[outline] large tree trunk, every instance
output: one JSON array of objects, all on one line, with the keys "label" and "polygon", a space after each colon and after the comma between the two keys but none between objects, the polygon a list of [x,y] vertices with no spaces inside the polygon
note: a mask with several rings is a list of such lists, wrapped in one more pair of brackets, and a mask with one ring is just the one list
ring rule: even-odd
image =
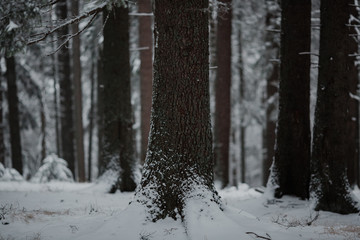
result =
[{"label": "large tree trunk", "polygon": [[[72,171],[74,177],[76,176],[75,171],[74,141],[74,130],[73,107],[73,91],[71,78],[70,65],[70,61],[69,44],[65,43],[63,47],[58,51],[58,73],[60,89],[60,111],[61,133],[61,140],[62,148],[61,157],[67,161],[69,169]],[[68,9],[66,0],[61,0],[57,3],[56,10],[56,15],[59,20],[63,20],[67,18],[67,13]],[[61,40],[63,40],[68,36],[69,32],[67,27],[62,27],[58,32],[58,39],[60,39],[59,44],[63,44]]]},{"label": "large tree trunk", "polygon": [[104,29],[103,71],[104,90],[103,95],[104,124],[103,128],[104,134],[102,150],[103,154],[103,159],[106,164],[106,170],[113,170],[118,171],[119,177],[112,187],[111,192],[118,190],[125,191],[134,191],[136,187],[134,176],[135,166],[134,142],[132,124],[133,126],[131,99],[130,73],[129,52],[129,24],[128,9],[126,5],[121,7],[113,6],[111,11],[104,10],[104,18],[107,19]]},{"label": "large tree trunk", "polygon": [[279,110],[277,130],[275,155],[273,169],[273,178],[269,181],[275,181],[278,186],[275,192],[275,197],[281,197],[284,195],[293,195],[305,199],[309,197],[310,159],[310,123],[309,104],[310,98],[310,61],[311,15],[311,0],[281,0],[282,15],[281,20],[280,76],[279,97]]},{"label": "large tree trunk", "polygon": [[348,142],[349,127],[348,123],[350,115],[351,99],[349,94],[351,90],[351,75],[347,72],[353,63],[349,60],[350,48],[352,39],[349,36],[349,31],[346,25],[349,21],[349,10],[352,1],[348,0],[327,0],[322,2],[320,7],[321,13],[319,72],[313,141],[312,168],[312,182],[311,189],[317,199],[315,210],[330,211],[345,214],[360,211],[356,208],[356,204],[350,194],[350,190],[346,172],[348,151],[349,151]]},{"label": "large tree trunk", "polygon": [[266,18],[265,22],[267,31],[266,33],[265,40],[266,51],[264,56],[266,63],[265,67],[266,73],[265,75],[266,79],[266,87],[264,96],[265,116],[265,125],[263,131],[263,185],[266,186],[269,177],[270,169],[275,153],[274,148],[276,135],[275,135],[277,116],[277,97],[279,80],[280,66],[278,61],[280,53],[280,35],[277,31],[281,28],[277,21],[280,17],[280,7],[276,0],[271,1],[265,0],[266,8]]},{"label": "large tree trunk", "polygon": [[[347,159],[347,174],[350,185],[354,186],[358,184],[357,180],[357,176],[359,173],[359,103],[357,99],[352,97],[349,101],[349,114],[347,123],[349,128],[347,144],[348,144],[348,149],[346,153],[345,159]],[[359,79],[357,66],[355,65],[356,57],[355,57],[358,52],[358,42],[352,36],[349,42],[348,49],[348,53],[353,55],[346,58],[349,62],[347,71],[349,75],[350,85],[350,93],[354,96],[358,96],[358,89]],[[348,34],[357,35],[357,33],[354,26],[348,26]],[[358,16],[356,7],[350,7],[350,12],[354,17]],[[356,22],[348,22],[351,24],[356,25]]]},{"label": "large tree trunk", "polygon": [[[183,219],[185,214],[184,209],[187,200],[196,189],[203,189],[205,194],[196,196],[206,198],[212,195],[212,201],[217,199],[213,184],[213,163],[209,100],[208,31],[208,13],[203,10],[208,8],[208,0],[185,1],[155,0],[155,41],[154,88],[151,122],[150,140],[140,188],[136,196],[145,206],[150,206],[149,211],[154,221],[167,217],[175,218],[180,215]],[[206,194],[207,190],[211,194]]]},{"label": "large tree trunk", "polygon": [[[148,48],[140,51],[140,57],[141,63],[140,68],[141,90],[141,161],[144,162],[145,160],[149,134],[150,128],[150,123],[152,87],[152,26],[152,20],[151,16],[140,16],[139,21],[139,45],[142,49],[144,47]],[[152,11],[151,0],[138,0],[138,12],[143,13],[151,13]]]},{"label": "large tree trunk", "polygon": [[[73,75],[74,89],[75,111],[75,131],[76,153],[76,158],[78,166],[78,179],[80,183],[86,181],[85,172],[85,163],[84,150],[83,133],[82,110],[82,93],[81,72],[80,49],[80,36],[76,36],[72,38],[72,43]],[[71,5],[72,15],[75,16],[79,15],[79,0],[72,0]],[[79,24],[75,22],[72,26],[72,33],[75,34],[79,31]]]},{"label": "large tree trunk", "polygon": [[231,76],[231,32],[232,27],[231,22],[232,17],[231,0],[221,0],[222,3],[226,4],[226,7],[220,8],[220,12],[218,12],[217,41],[216,39],[217,53],[217,66],[218,64],[215,88],[215,157],[216,167],[218,170],[218,174],[222,182],[222,187],[229,185],[229,155],[230,121],[230,98]]},{"label": "large tree trunk", "polygon": [[16,69],[15,56],[10,56],[12,57],[5,58],[6,68],[7,87],[8,87],[7,91],[8,101],[9,115],[10,135],[11,147],[12,167],[18,171],[21,175],[23,172],[22,153],[21,140],[20,129],[19,116],[18,101],[19,103],[18,97],[16,81]]}]

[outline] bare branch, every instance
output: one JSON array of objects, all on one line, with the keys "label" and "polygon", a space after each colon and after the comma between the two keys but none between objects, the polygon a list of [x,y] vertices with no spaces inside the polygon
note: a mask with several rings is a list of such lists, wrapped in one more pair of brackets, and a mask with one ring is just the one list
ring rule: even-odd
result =
[{"label": "bare branch", "polygon": [[[31,39],[28,43],[27,41],[27,45],[31,45],[39,42],[46,39],[47,37],[60,29],[69,25],[80,21],[81,20],[90,16],[93,16],[92,18],[86,26],[81,32],[86,28],[88,27],[89,23],[91,23],[94,19],[94,15],[95,16],[100,12],[101,12],[106,5],[106,3],[104,3],[99,6],[74,18],[73,18],[66,22],[46,32],[44,32],[34,35],[35,36],[43,35],[42,37],[32,40]],[[75,36],[78,35],[77,33]]]},{"label": "bare branch", "polygon": [[264,239],[268,240],[272,240],[270,236],[267,234],[268,237],[261,236],[253,232],[246,232],[246,234],[251,234],[255,235],[256,238]]},{"label": "bare branch", "polygon": [[300,52],[299,55],[311,55],[319,57],[319,54],[318,53],[308,52]]},{"label": "bare branch", "polygon": [[57,48],[52,52],[46,55],[48,56],[55,53],[60,49],[68,42],[73,38],[79,35],[80,34],[91,25],[92,21],[93,22],[100,11],[99,11],[95,13],[89,21],[84,28],[77,32],[77,33],[69,35],[65,41]]},{"label": "bare branch", "polygon": [[266,29],[266,31],[276,33],[281,33],[281,30],[277,29]]},{"label": "bare branch", "polygon": [[154,16],[153,13],[130,13],[127,15],[132,16]]}]

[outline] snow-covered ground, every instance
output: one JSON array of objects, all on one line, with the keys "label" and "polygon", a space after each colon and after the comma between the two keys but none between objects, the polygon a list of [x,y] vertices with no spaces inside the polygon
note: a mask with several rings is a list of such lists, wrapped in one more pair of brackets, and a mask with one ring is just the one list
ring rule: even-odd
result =
[{"label": "snow-covered ground", "polygon": [[[133,193],[125,193],[107,194],[103,192],[104,187],[100,184],[59,183],[50,183],[44,184],[24,182],[0,182],[0,240],[25,239],[23,240],[66,239],[103,240],[109,239],[132,240],[237,240],[256,239],[286,240],[303,239],[360,239],[360,214],[342,215],[326,212],[317,213],[311,210],[310,202],[288,197],[278,200],[268,200],[261,194],[245,185],[241,185],[239,189],[231,188],[219,191],[224,207],[224,211],[220,211],[217,207],[211,205],[205,208],[201,201],[188,203],[186,210],[186,223],[169,219],[162,220],[155,223],[146,220],[145,209],[136,203],[128,204],[133,199]],[[360,191],[356,189],[355,194],[359,199]]]}]

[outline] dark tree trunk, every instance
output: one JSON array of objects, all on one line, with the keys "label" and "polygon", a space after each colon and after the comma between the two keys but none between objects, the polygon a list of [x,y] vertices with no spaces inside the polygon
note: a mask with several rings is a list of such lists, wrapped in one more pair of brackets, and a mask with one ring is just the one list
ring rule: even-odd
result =
[{"label": "dark tree trunk", "polygon": [[45,159],[46,157],[46,121],[45,109],[43,96],[40,96],[40,110],[41,128],[41,160]]},{"label": "dark tree trunk", "polygon": [[238,41],[239,41],[238,48],[239,46],[239,69],[240,85],[239,83],[240,92],[239,96],[240,100],[240,106],[242,110],[241,112],[240,110],[240,160],[241,178],[241,182],[244,183],[246,182],[246,154],[245,145],[246,147],[245,140],[245,135],[246,131],[244,114],[245,104],[244,105],[245,99],[245,90],[244,67],[243,61],[242,46],[242,32],[241,23],[241,19],[240,17]]},{"label": "dark tree trunk", "polygon": [[231,5],[231,0],[222,0],[221,2],[225,4],[229,8],[220,8],[220,12],[218,12],[217,41],[216,40],[217,52],[217,66],[218,64],[215,88],[215,150],[215,159],[217,171],[222,183],[222,187],[226,187],[229,183],[229,145],[230,123],[230,98],[231,76],[231,25],[232,14]]},{"label": "dark tree trunk", "polygon": [[90,104],[89,123],[89,136],[88,155],[88,182],[91,182],[92,178],[92,155],[93,139],[94,119],[94,110],[95,106],[94,101],[95,79],[95,68],[96,56],[94,53],[92,56],[93,60],[91,60],[91,67],[90,78],[91,82],[90,91]]},{"label": "dark tree trunk", "polygon": [[115,7],[114,5],[111,11],[104,10],[104,17],[107,21],[104,30],[103,70],[104,92],[103,91],[104,123],[103,129],[104,133],[102,151],[107,170],[111,169],[119,172],[119,177],[117,181],[113,186],[111,192],[118,190],[125,191],[134,191],[136,187],[134,176],[135,164],[134,145],[132,124],[133,126],[131,99],[130,73],[129,52],[129,23],[128,10],[127,6]]},{"label": "dark tree trunk", "polygon": [[[74,128],[73,105],[73,93],[72,82],[70,78],[71,74],[70,67],[70,60],[69,45],[67,42],[58,52],[58,73],[60,89],[60,112],[61,132],[61,136],[62,152],[61,157],[67,161],[69,169],[72,171],[74,177],[76,176],[75,172],[74,139]],[[57,3],[56,10],[56,14],[58,19],[63,20],[67,18],[67,13],[68,9],[66,0],[61,0]],[[69,32],[67,27],[63,27],[58,32],[58,39],[60,39],[59,44],[63,44],[61,40],[63,40],[68,36]]]},{"label": "dark tree trunk", "polygon": [[[152,20],[151,16],[141,16],[139,19],[139,46],[149,48],[144,50],[140,51],[140,56],[141,64],[140,68],[141,90],[141,162],[143,163],[145,160],[149,134],[150,128],[150,124],[151,106],[152,102],[151,98],[152,94],[152,34]],[[138,0],[138,12],[143,13],[151,13],[152,11],[151,0]]]},{"label": "dark tree trunk", "polygon": [[[5,150],[4,137],[4,133],[5,125],[4,127],[3,108],[3,97],[4,91],[3,84],[4,78],[2,70],[0,64],[0,163],[4,165],[5,167]],[[0,56],[0,60],[2,58],[1,54]]]},{"label": "dark tree trunk", "polygon": [[99,58],[97,61],[97,122],[98,134],[97,132],[98,138],[98,176],[100,176],[105,172],[106,168],[106,163],[103,157],[103,150],[104,128],[104,102],[104,94],[103,67],[103,54],[101,49],[99,49]]},{"label": "dark tree trunk", "polygon": [[275,197],[281,197],[284,195],[293,195],[305,199],[309,197],[310,159],[310,118],[309,114],[310,88],[310,53],[311,23],[311,0],[281,0],[282,15],[281,20],[280,76],[279,97],[279,108],[274,165],[272,170],[274,178],[269,181],[275,181],[278,187],[275,191]]},{"label": "dark tree trunk", "polygon": [[265,126],[263,130],[263,185],[266,186],[269,177],[270,169],[275,153],[274,148],[276,135],[275,135],[277,115],[277,99],[280,69],[278,61],[280,53],[280,35],[275,31],[280,30],[280,26],[277,21],[280,17],[280,7],[276,0],[271,1],[265,0],[267,14],[266,15],[266,22],[265,22],[267,30],[265,38],[266,46],[265,54],[266,84],[264,103],[265,109]]},{"label": "dark tree trunk", "polygon": [[155,42],[154,83],[153,105],[152,109],[150,138],[148,150],[141,183],[141,187],[137,193],[137,197],[145,206],[149,206],[149,211],[154,221],[167,217],[177,218],[178,214],[184,217],[184,207],[186,199],[190,197],[194,190],[200,188],[210,192],[214,201],[218,199],[213,184],[213,170],[212,139],[210,119],[209,98],[208,58],[209,54],[208,43],[208,13],[203,10],[208,8],[208,0],[186,1],[155,0]]},{"label": "dark tree trunk", "polygon": [[[78,170],[78,179],[80,183],[86,181],[85,172],[85,164],[84,149],[83,134],[82,111],[82,93],[81,72],[80,49],[80,36],[76,36],[72,38],[72,43],[73,75],[74,88],[75,116],[75,131],[76,153],[76,158]],[[79,0],[71,0],[71,9],[73,17],[79,15]],[[79,23],[75,23],[71,25],[72,27],[72,34],[76,34],[79,30]]]},{"label": "dark tree trunk", "polygon": [[350,48],[352,39],[349,36],[349,31],[346,25],[349,21],[349,8],[352,1],[348,0],[327,0],[322,2],[320,7],[321,13],[319,72],[313,141],[312,168],[312,182],[311,189],[317,199],[316,210],[321,210],[334,212],[344,214],[358,212],[355,203],[350,194],[350,190],[346,172],[348,151],[349,151],[348,143],[350,108],[350,95],[352,78],[348,72],[350,67],[353,63],[349,60]]},{"label": "dark tree trunk", "polygon": [[[345,159],[347,159],[347,174],[350,185],[354,186],[358,184],[357,179],[359,168],[359,104],[358,100],[354,98],[350,98],[349,103],[349,115],[347,120],[348,128],[348,138],[347,143],[348,149],[346,153]],[[354,96],[358,96],[358,86],[359,82],[358,71],[356,64],[355,66],[356,57],[355,57],[358,52],[358,44],[356,40],[352,36],[348,43],[348,53],[354,55],[347,58],[349,62],[347,71],[349,75],[350,87],[350,93]],[[355,17],[358,16],[356,7],[349,8],[349,13]],[[352,27],[348,27],[348,34],[357,34],[355,27],[351,26]],[[354,21],[349,23],[355,25],[357,24]]]},{"label": "dark tree trunk", "polygon": [[23,171],[22,154],[21,140],[20,129],[19,116],[18,101],[19,103],[18,97],[16,79],[16,68],[15,57],[13,56],[5,59],[6,67],[7,71],[6,69],[7,87],[8,87],[7,91],[8,101],[9,114],[10,136],[11,147],[12,167],[15,169],[22,175]]}]

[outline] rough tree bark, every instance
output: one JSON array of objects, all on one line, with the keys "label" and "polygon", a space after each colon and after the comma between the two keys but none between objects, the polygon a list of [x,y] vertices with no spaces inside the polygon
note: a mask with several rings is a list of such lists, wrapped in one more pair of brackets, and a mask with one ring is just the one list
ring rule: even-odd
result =
[{"label": "rough tree bark", "polygon": [[136,187],[135,179],[135,158],[133,132],[132,128],[133,124],[131,100],[129,46],[129,19],[127,6],[113,6],[110,12],[106,9],[104,11],[105,24],[104,31],[103,66],[103,105],[104,115],[102,157],[106,165],[106,170],[115,170],[119,176],[109,192],[114,192],[118,189],[121,191],[134,191]]},{"label": "rough tree bark", "polygon": [[19,116],[18,101],[19,103],[18,97],[16,79],[16,67],[15,56],[5,57],[6,68],[7,88],[8,86],[7,93],[8,98],[9,118],[10,131],[11,151],[12,167],[18,171],[22,176],[23,170],[21,140],[20,129]]},{"label": "rough tree bark", "polygon": [[213,163],[209,100],[209,75],[208,23],[208,0],[186,1],[155,0],[155,47],[153,104],[152,108],[150,138],[149,145],[140,188],[136,194],[136,199],[148,207],[154,221],[167,217],[175,218],[184,216],[184,206],[196,189],[202,189],[204,194],[198,194],[197,197],[208,196],[205,192],[209,193],[213,201],[218,200],[213,184]]},{"label": "rough tree bark", "polygon": [[268,181],[275,181],[277,187],[275,190],[275,197],[281,197],[284,195],[293,195],[305,199],[309,197],[310,159],[310,118],[309,114],[310,98],[310,62],[311,16],[311,0],[281,0],[281,6],[282,12],[281,23],[280,72],[279,99],[279,111],[277,127],[275,155],[272,171],[273,177]]},{"label": "rough tree bark", "polygon": [[351,78],[348,72],[351,63],[349,59],[350,48],[352,39],[348,36],[349,30],[345,27],[349,20],[349,9],[353,1],[347,0],[328,0],[321,2],[320,8],[321,12],[320,17],[321,24],[320,31],[320,45],[319,68],[317,96],[313,137],[312,170],[312,176],[311,190],[317,201],[315,209],[334,212],[344,214],[358,212],[355,200],[351,197],[349,184],[346,171],[347,161],[348,141],[349,127],[348,123],[350,111],[350,92]]},{"label": "rough tree bark", "polygon": [[[152,55],[153,51],[152,50],[153,46],[152,39],[152,16],[139,16],[139,47],[142,48],[144,47],[148,48],[140,51],[140,57],[141,63],[140,68],[141,90],[141,162],[143,163],[145,160],[149,134],[150,128],[151,102],[152,103],[151,96],[152,98]],[[138,0],[138,12],[143,13],[151,13],[152,11],[151,0]]]},{"label": "rough tree bark", "polygon": [[225,4],[218,13],[217,40],[216,39],[217,53],[217,72],[215,86],[215,125],[214,129],[215,133],[214,135],[215,139],[215,159],[217,171],[222,183],[222,187],[226,187],[229,183],[229,151],[230,117],[230,98],[231,76],[231,32],[232,24],[231,26],[232,19],[231,0],[222,0],[221,3]]},{"label": "rough tree bark", "polygon": [[[74,137],[74,131],[73,108],[73,91],[70,70],[70,61],[69,44],[65,42],[65,45],[59,50],[57,55],[58,59],[58,77],[60,88],[60,112],[61,134],[61,145],[62,143],[61,152],[61,157],[67,161],[69,169],[72,171],[74,177],[76,176],[75,172]],[[59,0],[56,6],[56,15],[59,20],[63,20],[67,18],[67,14],[68,10],[66,0]],[[62,40],[68,36],[69,32],[67,27],[59,29],[58,33],[59,45],[62,44]]]}]

